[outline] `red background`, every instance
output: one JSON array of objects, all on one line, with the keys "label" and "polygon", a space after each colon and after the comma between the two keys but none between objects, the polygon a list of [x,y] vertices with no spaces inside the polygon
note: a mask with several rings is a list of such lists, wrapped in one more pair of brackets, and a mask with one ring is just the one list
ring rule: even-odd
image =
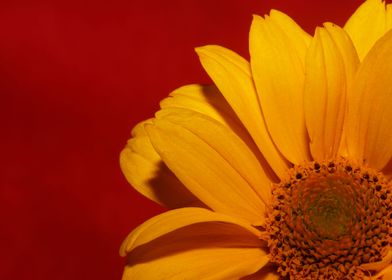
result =
[{"label": "red background", "polygon": [[1,126],[0,149],[0,279],[120,279],[124,262],[118,255],[118,249],[123,239],[135,226],[163,210],[134,191],[125,180],[119,168],[118,156],[128,137],[131,129],[136,123],[151,116],[157,110],[159,101],[175,88],[188,83],[209,82],[192,48],[211,43],[227,46],[248,58],[247,39],[252,14],[265,14],[273,7],[289,14],[309,32],[324,21],[333,21],[342,25],[361,1],[269,0],[210,0],[124,1],[118,0],[96,1],[39,1],[1,1],[0,8],[0,120]]}]

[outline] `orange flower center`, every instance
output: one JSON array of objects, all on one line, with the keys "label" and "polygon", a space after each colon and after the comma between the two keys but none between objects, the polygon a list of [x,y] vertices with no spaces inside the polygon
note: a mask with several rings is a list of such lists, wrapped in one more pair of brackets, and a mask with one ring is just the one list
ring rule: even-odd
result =
[{"label": "orange flower center", "polygon": [[391,200],[392,186],[382,173],[367,168],[356,166],[344,159],[339,159],[332,162],[315,162],[290,169],[288,178],[280,183],[272,186],[272,203],[268,206],[266,230],[269,234],[268,242],[272,262],[278,266],[278,272],[284,277],[288,276],[293,279],[363,279],[364,275],[372,272],[365,272],[361,264],[381,261],[391,247],[392,225],[390,221],[392,216],[392,204]]}]

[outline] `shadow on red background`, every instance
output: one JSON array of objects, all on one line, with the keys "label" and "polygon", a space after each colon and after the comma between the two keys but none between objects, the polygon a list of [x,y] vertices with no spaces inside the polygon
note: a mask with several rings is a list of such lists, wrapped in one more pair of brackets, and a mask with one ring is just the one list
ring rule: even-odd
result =
[{"label": "shadow on red background", "polygon": [[164,210],[134,191],[124,179],[119,168],[118,156],[128,137],[131,129],[136,123],[151,116],[158,107],[158,102],[175,88],[188,83],[208,81],[192,48],[210,43],[225,45],[247,57],[247,37],[252,14],[265,14],[273,7],[288,13],[311,34],[315,26],[329,20],[342,25],[361,1],[257,0],[117,1],[12,1],[0,3],[0,109],[1,127],[0,216],[1,220],[0,241],[0,279],[120,279],[124,262],[118,255],[118,248],[128,232],[143,221]]}]

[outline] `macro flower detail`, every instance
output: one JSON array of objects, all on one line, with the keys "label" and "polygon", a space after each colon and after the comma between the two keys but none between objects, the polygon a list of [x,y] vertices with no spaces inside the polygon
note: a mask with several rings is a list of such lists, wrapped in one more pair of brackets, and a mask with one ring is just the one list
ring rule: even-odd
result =
[{"label": "macro flower detail", "polygon": [[254,16],[249,35],[250,62],[224,47],[212,45],[196,48],[202,65],[214,83],[208,86],[190,85],[178,88],[159,104],[161,108],[153,118],[140,123],[132,131],[132,137],[120,155],[120,164],[124,174],[133,187],[147,197],[171,209],[147,221],[131,232],[122,245],[120,254],[128,258],[122,279],[392,279],[392,117],[392,30],[392,7],[379,0],[366,0],[342,28],[329,22],[315,29],[314,36],[307,34],[287,15],[273,9],[266,17]]},{"label": "macro flower detail", "polygon": [[392,190],[392,184],[382,174],[370,169],[365,169],[355,165],[346,160],[340,159],[334,161],[314,162],[300,167],[296,167],[290,170],[290,176],[272,187],[273,196],[266,224],[266,229],[269,235],[266,239],[269,244],[271,261],[279,265],[278,271],[284,276],[288,275],[296,279],[303,279],[307,277],[313,279],[362,279],[366,276],[365,271],[368,263],[382,262],[383,257],[388,254],[390,249],[392,228],[392,211],[390,194]]}]

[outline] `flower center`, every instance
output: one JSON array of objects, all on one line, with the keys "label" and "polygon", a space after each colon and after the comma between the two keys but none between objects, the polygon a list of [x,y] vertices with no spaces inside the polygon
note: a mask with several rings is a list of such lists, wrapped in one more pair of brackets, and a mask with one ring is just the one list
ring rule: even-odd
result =
[{"label": "flower center", "polygon": [[382,173],[366,168],[355,165],[344,159],[338,159],[332,162],[314,162],[301,166],[296,166],[289,170],[289,176],[279,184],[274,184],[272,188],[272,199],[267,212],[266,223],[271,259],[278,267],[278,272],[284,277],[292,279],[363,279],[365,274],[374,273],[363,269],[363,264],[381,261],[386,255],[392,244],[392,225],[390,221],[392,217],[392,204],[391,200],[392,186]]}]

